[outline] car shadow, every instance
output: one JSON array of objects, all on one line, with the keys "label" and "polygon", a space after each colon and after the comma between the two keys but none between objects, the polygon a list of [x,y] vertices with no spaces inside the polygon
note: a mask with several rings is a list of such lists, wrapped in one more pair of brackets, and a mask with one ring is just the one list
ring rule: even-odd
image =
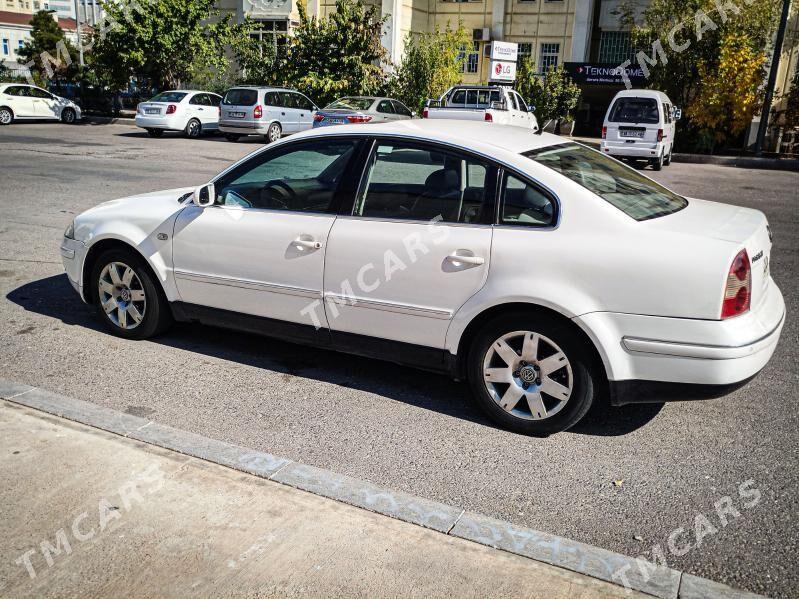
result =
[{"label": "car shadow", "polygon": [[[202,325],[178,323],[168,332],[150,341],[155,343],[249,366],[378,394],[414,406],[493,428],[499,428],[480,412],[470,399],[470,391],[465,383],[455,383],[447,377],[373,359],[353,356],[330,350],[303,346],[279,340],[246,333],[228,334],[221,329]],[[109,335],[92,308],[82,302],[72,288],[65,273],[29,282],[9,292],[5,298],[28,311],[57,319],[67,325],[79,326]],[[663,405],[636,405],[614,408],[602,404],[592,407],[587,416],[569,433],[596,436],[622,436],[643,427],[657,415]]]},{"label": "car shadow", "polygon": [[[210,133],[203,133],[201,137],[191,140],[197,142],[222,142],[228,144],[238,144],[267,145],[263,136],[255,135],[242,137],[235,142],[228,141],[222,133],[216,132]],[[143,129],[138,131],[115,133],[114,136],[138,139],[148,139],[155,142],[172,139],[188,139],[182,131],[165,131],[161,137],[152,137]]]}]

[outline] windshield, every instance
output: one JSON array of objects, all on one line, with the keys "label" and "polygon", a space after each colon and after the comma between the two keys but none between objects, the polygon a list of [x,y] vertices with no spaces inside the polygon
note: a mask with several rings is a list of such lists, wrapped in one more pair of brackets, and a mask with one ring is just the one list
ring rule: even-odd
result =
[{"label": "windshield", "polygon": [[637,172],[611,158],[584,146],[572,143],[567,143],[526,152],[522,155],[554,170],[599,196],[634,219],[640,221],[670,214],[678,211],[687,206],[687,200]]},{"label": "windshield", "polygon": [[362,110],[366,110],[371,106],[374,101],[374,98],[360,98],[346,97],[337,100],[325,107],[328,109],[341,109]]},{"label": "windshield", "polygon": [[163,92],[157,95],[150,100],[152,102],[179,102],[188,94],[184,92],[180,92],[172,91],[170,92]]},{"label": "windshield", "polygon": [[631,98],[618,98],[614,104],[609,117],[609,122],[620,123],[636,123],[655,124],[659,123],[658,105],[656,100],[652,98]]},{"label": "windshield", "polygon": [[227,91],[222,102],[224,105],[247,106],[251,106],[255,104],[258,98],[258,91],[251,89],[232,89]]}]

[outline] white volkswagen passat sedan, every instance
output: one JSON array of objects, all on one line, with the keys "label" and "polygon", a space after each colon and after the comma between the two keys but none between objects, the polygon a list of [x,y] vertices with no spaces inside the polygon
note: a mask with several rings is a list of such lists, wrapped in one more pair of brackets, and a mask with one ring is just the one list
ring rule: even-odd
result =
[{"label": "white volkswagen passat sedan", "polygon": [[769,272],[771,241],[766,218],[760,211],[682,197],[608,156],[551,134],[536,135],[516,127],[456,121],[405,121],[362,128],[333,127],[302,133],[250,154],[203,185],[113,200],[77,216],[66,231],[60,251],[70,280],[85,302],[96,305],[101,318],[114,334],[138,340],[162,333],[173,320],[204,323],[260,333],[443,372],[468,381],[479,405],[499,424],[522,433],[543,434],[564,430],[578,422],[597,398],[607,396],[614,405],[719,396],[745,383],[765,366],[775,350],[786,314],[783,299]]},{"label": "white volkswagen passat sedan", "polygon": [[17,120],[59,120],[70,125],[81,119],[81,110],[79,106],[70,100],[53,94],[37,86],[22,84],[0,84],[0,125],[8,125]]},{"label": "white volkswagen passat sedan", "polygon": [[150,100],[139,104],[135,118],[136,125],[147,130],[148,134],[154,137],[161,137],[165,131],[180,131],[190,138],[198,138],[204,133],[218,131],[219,127],[219,107],[222,97],[210,92],[191,90],[166,91],[157,95]]}]

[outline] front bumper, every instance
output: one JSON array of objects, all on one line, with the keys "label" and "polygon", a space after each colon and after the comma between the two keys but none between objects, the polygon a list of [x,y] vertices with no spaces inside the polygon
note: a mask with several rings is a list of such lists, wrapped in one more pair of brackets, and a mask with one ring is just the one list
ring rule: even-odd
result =
[{"label": "front bumper", "polygon": [[84,243],[80,241],[64,237],[61,242],[60,251],[62,262],[70,283],[84,301],[82,285],[82,269],[87,249]]},{"label": "front bumper", "polygon": [[664,150],[665,143],[661,142],[651,143],[636,141],[635,143],[617,142],[602,140],[600,143],[600,151],[611,156],[615,156],[642,159],[654,159],[661,155]]},{"label": "front bumper", "polygon": [[701,320],[600,312],[587,314],[574,319],[593,339],[603,359],[611,389],[611,402],[615,404],[692,399],[723,395],[744,384],[764,368],[776,349],[786,316],[784,300],[779,288],[770,279],[764,299],[746,314],[725,320]]}]

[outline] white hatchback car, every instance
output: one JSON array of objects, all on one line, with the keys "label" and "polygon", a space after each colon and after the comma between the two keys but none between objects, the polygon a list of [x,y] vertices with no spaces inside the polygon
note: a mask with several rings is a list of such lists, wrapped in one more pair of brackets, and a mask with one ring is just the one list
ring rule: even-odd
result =
[{"label": "white hatchback car", "polygon": [[135,124],[145,129],[152,137],[161,137],[164,131],[182,131],[188,138],[198,138],[204,133],[217,131],[219,127],[219,106],[222,99],[219,95],[209,92],[193,90],[182,90],[178,91],[166,91],[157,95],[150,100],[139,104],[135,118]]},{"label": "white hatchback car", "polygon": [[79,106],[70,100],[53,94],[39,87],[25,84],[11,84],[5,83],[0,85],[0,125],[8,125],[17,120],[59,120],[65,123],[71,124],[81,119],[81,110]]},{"label": "white hatchback car", "polygon": [[87,303],[94,304],[108,329],[123,337],[140,340],[163,332],[173,320],[207,323],[385,359],[467,379],[479,405],[502,426],[532,435],[565,430],[581,419],[598,397],[608,396],[614,405],[716,396],[743,385],[766,365],[776,348],[785,317],[784,299],[769,273],[771,237],[765,216],[756,210],[682,197],[634,170],[594,150],[550,134],[536,135],[516,127],[456,121],[402,121],[365,127],[330,127],[300,134],[251,153],[199,188],[184,188],[113,200],[77,216],[62,238],[61,255],[71,283]]}]

